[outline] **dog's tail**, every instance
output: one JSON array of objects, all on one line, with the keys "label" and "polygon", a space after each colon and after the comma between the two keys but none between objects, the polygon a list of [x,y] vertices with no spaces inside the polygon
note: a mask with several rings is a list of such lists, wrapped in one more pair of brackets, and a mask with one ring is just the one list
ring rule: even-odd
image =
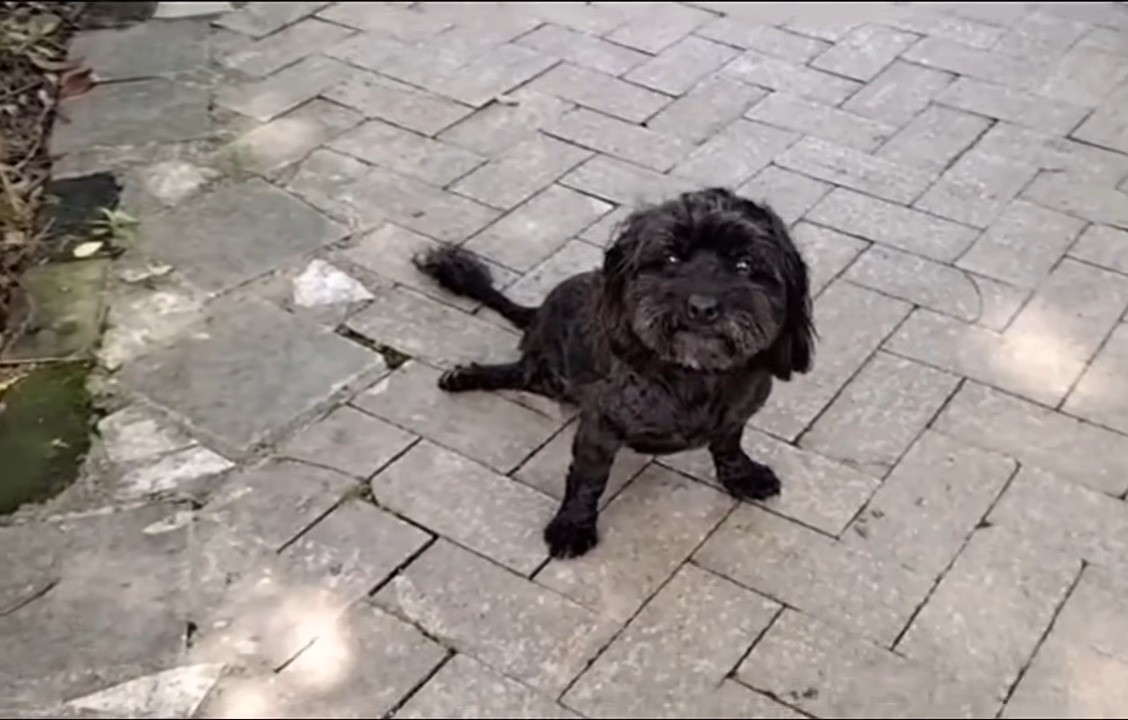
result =
[{"label": "dog's tail", "polygon": [[420,271],[434,279],[443,287],[451,292],[480,302],[497,312],[520,329],[526,329],[534,319],[537,309],[514,303],[494,287],[492,275],[488,266],[471,252],[456,246],[445,245],[414,257],[413,262]]}]

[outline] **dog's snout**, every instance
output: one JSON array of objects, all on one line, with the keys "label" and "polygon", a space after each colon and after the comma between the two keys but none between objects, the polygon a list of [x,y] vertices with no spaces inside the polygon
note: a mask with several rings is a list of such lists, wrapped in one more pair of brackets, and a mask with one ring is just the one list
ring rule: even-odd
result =
[{"label": "dog's snout", "polygon": [[704,295],[694,294],[688,298],[688,314],[691,320],[699,322],[711,322],[717,319],[720,314],[720,305],[716,298]]}]

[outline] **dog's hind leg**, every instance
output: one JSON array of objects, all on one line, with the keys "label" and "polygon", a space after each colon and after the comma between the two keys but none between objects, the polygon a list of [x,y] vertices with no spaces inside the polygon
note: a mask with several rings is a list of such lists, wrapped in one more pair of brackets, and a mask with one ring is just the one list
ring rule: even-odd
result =
[{"label": "dog's hind leg", "polygon": [[441,389],[451,392],[461,392],[478,390],[485,391],[510,389],[515,390],[532,390],[532,375],[530,363],[523,359],[512,363],[485,365],[474,363],[454,367],[441,375],[438,385]]}]

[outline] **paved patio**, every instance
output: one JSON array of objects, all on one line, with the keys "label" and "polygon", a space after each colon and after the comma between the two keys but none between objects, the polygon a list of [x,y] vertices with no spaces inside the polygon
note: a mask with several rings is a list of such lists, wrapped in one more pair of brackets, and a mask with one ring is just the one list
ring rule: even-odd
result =
[{"label": "paved patio", "polygon": [[[1124,717],[1128,703],[1128,247],[1128,9],[1124,3],[906,4],[768,17],[755,3],[287,3],[256,3],[219,13],[83,34],[72,48],[106,83],[65,103],[53,140],[58,178],[112,169],[124,183],[124,208],[141,220],[138,244],[115,263],[111,313],[100,356],[110,410],[83,479],[63,497],[0,528],[0,711],[22,717]],[[438,290],[409,265],[410,254],[438,242],[460,242],[489,259],[514,298],[532,302],[565,275],[597,265],[611,228],[634,204],[705,184],[724,184],[776,205],[812,265],[820,343],[814,372],[778,388],[745,437],[750,452],[784,478],[783,495],[762,505],[739,504],[718,490],[705,454],[618,458],[601,523],[603,544],[581,560],[548,562],[540,533],[561,494],[572,426],[569,411],[528,395],[441,394],[434,381],[449,362],[512,355],[517,337],[498,316]]]}]

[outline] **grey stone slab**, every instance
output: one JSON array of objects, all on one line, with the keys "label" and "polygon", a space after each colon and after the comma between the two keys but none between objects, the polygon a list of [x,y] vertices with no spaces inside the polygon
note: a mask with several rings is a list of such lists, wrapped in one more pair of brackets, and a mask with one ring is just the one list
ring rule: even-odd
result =
[{"label": "grey stone slab", "polygon": [[1078,49],[1096,50],[1128,57],[1128,38],[1124,32],[1109,27],[1094,27],[1082,37],[1075,46]]},{"label": "grey stone slab", "polygon": [[1002,455],[980,449],[934,431],[926,430],[895,468],[843,536],[844,542],[874,554],[887,556],[909,568],[934,577],[940,577],[960,552],[962,547],[1017,469],[1016,462]]},{"label": "grey stone slab", "polygon": [[973,48],[989,49],[1004,32],[1004,28],[966,18],[952,16],[932,11],[924,5],[886,7],[882,18],[883,23],[905,30],[956,42]]},{"label": "grey stone slab", "polygon": [[397,3],[367,3],[363,4],[335,3],[317,13],[319,17],[340,24],[359,29],[382,33],[401,40],[410,41],[418,41],[425,40],[450,28],[451,22],[438,22],[435,17]]},{"label": "grey stone slab", "polygon": [[1013,536],[1005,528],[989,527],[977,531],[897,645],[897,650],[911,658],[924,660],[951,672],[975,678],[995,691],[995,699],[1002,702],[1034,652],[1081,569],[1081,561],[1051,552],[1026,538]]},{"label": "grey stone slab", "polygon": [[324,2],[292,2],[290,3],[249,3],[236,12],[226,14],[216,21],[216,25],[254,37],[261,37],[272,33],[281,28],[316,12],[330,3]]},{"label": "grey stone slab", "polygon": [[709,698],[761,632],[772,622],[780,605],[694,566],[684,566],[564,696],[563,701],[588,716],[645,717],[703,717],[701,704]]},{"label": "grey stone slab", "polygon": [[777,384],[765,407],[752,420],[753,426],[792,441],[809,425],[871,354],[901,323],[911,310],[910,304],[840,281],[828,286],[815,303],[815,324],[820,334],[819,357],[813,370],[798,381]]},{"label": "grey stone slab", "polygon": [[[289,314],[250,297],[211,306],[213,313],[191,334],[126,366],[123,377],[124,384],[170,411],[215,441],[219,448],[243,454],[310,415],[350,386],[382,371],[383,363],[380,356],[340,337],[309,328]],[[263,358],[276,358],[278,365],[264,367]]]},{"label": "grey stone slab", "polygon": [[461,311],[404,288],[391,288],[380,292],[372,303],[347,321],[347,327],[381,345],[441,367],[470,362],[503,362],[516,359],[518,338],[513,334]]},{"label": "grey stone slab", "polygon": [[878,352],[843,389],[801,439],[801,446],[879,477],[888,473],[931,420],[958,385],[959,377],[923,365]]},{"label": "grey stone slab", "polygon": [[625,622],[665,583],[727,514],[736,502],[729,496],[656,465],[650,465],[604,509],[599,518],[601,542],[582,558],[551,562],[535,576],[538,582],[605,616]]},{"label": "grey stone slab", "polygon": [[[572,458],[572,448],[576,427],[576,423],[571,423],[541,448],[513,474],[514,478],[558,500],[564,497],[566,475]],[[650,458],[624,448],[616,455],[605,491],[601,499],[601,506],[605,506],[634,478],[644,469]]]},{"label": "grey stone slab", "polygon": [[783,699],[818,717],[865,718],[919,717],[924,718],[968,718],[993,716],[997,708],[989,693],[974,685],[974,678],[963,680],[942,673],[924,663],[914,662],[843,632],[831,625],[791,610],[786,610],[738,669],[738,677],[749,685]]},{"label": "grey stone slab", "polygon": [[897,203],[907,204],[919,196],[932,181],[931,174],[909,166],[900,165],[853,149],[808,136],[796,143],[776,159],[776,163],[785,168]]},{"label": "grey stone slab", "polygon": [[144,247],[154,256],[183,274],[189,281],[210,292],[222,292],[278,268],[282,264],[342,238],[347,231],[287,193],[256,178],[233,186],[216,187],[210,192],[193,198],[145,227],[143,238]]},{"label": "grey stone slab", "polygon": [[521,574],[531,573],[544,559],[545,552],[541,532],[556,510],[556,503],[553,499],[453,452],[424,440],[373,478],[371,484],[373,495],[381,505],[412,519],[461,545],[493,559]]},{"label": "grey stone slab", "polygon": [[579,239],[605,249],[614,239],[622,224],[632,211],[632,207],[625,205],[620,205],[613,211],[605,215],[597,222],[591,225],[580,234]]},{"label": "grey stone slab", "polygon": [[713,19],[713,15],[701,9],[685,5],[673,4],[662,4],[649,7],[646,12],[638,12],[625,23],[606,36],[609,41],[652,54],[657,54],[705,23]]},{"label": "grey stone slab", "polygon": [[471,114],[472,109],[448,99],[372,74],[360,71],[339,77],[338,82],[324,88],[324,97],[375,118],[427,135],[434,135]]},{"label": "grey stone slab", "polygon": [[557,62],[555,58],[518,45],[507,44],[497,47],[472,61],[453,73],[447,74],[428,86],[436,92],[478,109],[512,89],[521,85],[545,71]]},{"label": "grey stone slab", "polygon": [[907,570],[894,562],[856,550],[753,506],[741,504],[694,556],[697,564],[859,636],[883,645],[892,643],[931,589],[933,578]]},{"label": "grey stone slab", "polygon": [[208,26],[206,22],[192,21],[173,22],[153,20],[126,28],[89,31],[77,34],[71,43],[68,52],[70,58],[94,70],[101,82],[141,79],[192,71],[205,65],[208,59]]},{"label": "grey stone slab", "polygon": [[442,717],[469,717],[502,720],[509,718],[541,718],[554,720],[580,717],[543,695],[495,671],[466,655],[460,654],[455,656],[427,681],[396,713],[396,717],[419,719]]},{"label": "grey stone slab", "polygon": [[831,45],[825,41],[782,30],[774,26],[745,20],[732,16],[718,18],[697,30],[696,35],[747,50],[754,50],[762,54],[798,64],[805,64],[811,59],[827,50]]},{"label": "grey stone slab", "polygon": [[715,72],[739,54],[734,48],[691,35],[684,38],[658,55],[624,75],[625,79],[667,94],[677,96],[687,92],[705,77]]},{"label": "grey stone slab", "polygon": [[433,140],[402,129],[379,120],[371,120],[328,143],[329,149],[356,157],[364,161],[396,172],[415,177],[437,186],[444,186],[469,173],[487,160],[472,152]]},{"label": "grey stone slab", "polygon": [[1125,370],[1128,366],[1125,362],[1128,358],[1128,325],[1118,324],[1070,394],[1062,407],[1064,411],[1128,434],[1128,405],[1125,401],[1128,379]]},{"label": "grey stone slab", "polygon": [[975,383],[965,383],[934,424],[934,428],[969,443],[1013,457],[1024,464],[1042,468],[1066,478],[1118,496],[1128,488],[1124,472],[1128,441],[1121,435]]},{"label": "grey stone slab", "polygon": [[880,25],[864,25],[854,29],[832,47],[811,61],[812,67],[866,82],[872,80],[902,53],[918,40],[917,35]]},{"label": "grey stone slab", "polygon": [[354,405],[481,463],[502,474],[509,473],[543,444],[558,430],[561,423],[494,394],[487,393],[451,394],[442,392],[437,386],[438,372],[412,361],[401,367],[390,377],[353,399]]},{"label": "grey stone slab", "polygon": [[840,104],[863,86],[859,82],[767,56],[755,51],[749,51],[728,64],[723,70],[724,74],[750,84],[778,91],[782,90],[804,98],[835,106]]},{"label": "grey stone slab", "polygon": [[1126,587],[1124,575],[1109,568],[1091,566],[1086,567],[1055,620],[1055,627],[1047,638],[1048,642],[1075,645],[1085,644],[1097,651],[1128,662],[1128,617],[1120,600]]},{"label": "grey stone slab", "polygon": [[574,602],[440,539],[375,596],[376,604],[401,615],[457,650],[473,656],[500,672],[551,696],[560,693],[609,639],[616,626]]},{"label": "grey stone slab", "polygon": [[986,228],[1004,211],[1007,206],[1037,174],[1036,166],[1029,164],[1025,158],[1002,158],[973,150],[962,155],[914,204],[915,208],[968,225]]},{"label": "grey stone slab", "polygon": [[873,120],[897,126],[906,124],[927,107],[935,96],[939,94],[954,81],[954,77],[948,73],[896,60],[890,64],[842,105],[844,110]]},{"label": "grey stone slab", "polygon": [[[1088,645],[1064,640],[1052,634],[1033,659],[1000,716],[1002,718],[1069,718],[1116,717],[1128,703],[1128,683],[1128,662]],[[1085,668],[1084,673],[1077,672],[1076,668]]]},{"label": "grey stone slab", "polygon": [[1057,57],[1064,53],[1090,29],[1087,24],[1054,16],[1044,12],[1034,11],[1025,14],[1014,22],[991,48],[995,52],[1018,57]]},{"label": "grey stone slab", "polygon": [[758,202],[762,201],[769,203],[785,222],[791,224],[797,221],[813,206],[831,190],[832,184],[771,164],[738,189],[739,193]]},{"label": "grey stone slab", "polygon": [[360,182],[372,167],[346,155],[318,148],[308,155],[298,166],[287,184],[286,189],[334,218],[345,223],[353,230],[372,227],[384,219],[379,209],[360,202],[358,189],[362,189]]},{"label": "grey stone slab", "polygon": [[451,187],[453,191],[493,207],[509,209],[528,199],[592,155],[589,151],[547,136],[537,136],[515,146],[488,164],[484,165],[460,180]]},{"label": "grey stone slab", "polygon": [[506,266],[520,270],[529,270],[554,253],[570,238],[589,226],[612,209],[610,204],[558,185],[551,185],[467,242],[465,247]]},{"label": "grey stone slab", "polygon": [[1128,91],[1123,85],[1113,91],[1089,117],[1072,133],[1072,137],[1091,144],[1123,153],[1128,151],[1128,122],[1125,122],[1124,110],[1128,105]]},{"label": "grey stone slab", "polygon": [[264,77],[310,55],[320,52],[354,34],[352,30],[333,23],[324,22],[315,18],[309,18],[300,21],[264,38],[248,44],[223,58],[223,65],[254,77]]},{"label": "grey stone slab", "polygon": [[634,123],[640,123],[656,113],[670,102],[670,97],[622,80],[606,73],[567,63],[561,63],[531,82],[528,87],[533,91],[549,94],[585,107]]},{"label": "grey stone slab", "polygon": [[[328,48],[324,53],[328,56],[372,72],[389,79],[420,87],[428,87],[444,74],[456,71],[465,64],[476,53],[470,52],[460,52],[450,44],[435,45],[422,41],[413,42],[400,40],[383,31],[371,31],[357,34]],[[388,86],[399,87],[394,81]]]},{"label": "grey stone slab", "polygon": [[[746,428],[742,441],[742,447],[752,459],[770,466],[779,476],[783,487],[780,495],[758,504],[770,508],[773,512],[791,518],[832,535],[839,535],[880,484],[880,480],[815,453],[778,440],[758,431]],[[705,449],[661,458],[661,463],[718,487],[712,458]]]},{"label": "grey stone slab", "polygon": [[1093,183],[1080,182],[1067,175],[1043,173],[1035,179],[1023,193],[1023,197],[1041,205],[1090,221],[1128,229],[1128,193]]},{"label": "grey stone slab", "polygon": [[580,108],[561,117],[549,124],[543,131],[558,138],[662,172],[667,171],[692,150],[689,142],[680,138],[660,134],[646,128]]},{"label": "grey stone slab", "polygon": [[1034,287],[1046,276],[1073,242],[1084,225],[1082,221],[1017,199],[957,262],[960,267],[1000,279],[1020,287]]},{"label": "grey stone slab", "polygon": [[1087,110],[1083,107],[1026,93],[1015,89],[991,84],[964,77],[958,80],[936,98],[936,102],[991,117],[1002,119],[1049,133],[1066,134],[1086,116]]},{"label": "grey stone slab", "polygon": [[236,139],[221,151],[219,162],[232,167],[237,172],[253,171],[270,175],[305,158],[313,151],[339,134],[351,128],[361,120],[359,114],[335,104],[315,98],[294,110],[252,130]]},{"label": "grey stone slab", "polygon": [[801,137],[798,133],[772,126],[763,122],[742,120],[738,119],[698,147],[675,167],[671,173],[692,180],[702,186],[722,185],[730,187],[739,186],[769,164],[774,158]]},{"label": "grey stone slab", "polygon": [[61,101],[59,110],[69,121],[55,124],[50,140],[51,155],[63,155],[105,146],[142,145],[148,143],[173,143],[205,138],[212,134],[212,125],[208,110],[209,99],[206,92],[198,88],[180,84],[162,77],[132,82],[99,84],[85,94]]},{"label": "grey stone slab", "polygon": [[694,142],[703,142],[742,116],[748,108],[766,96],[768,92],[722,76],[715,76],[702,81],[686,94],[670,103],[647,121],[647,127],[660,133],[682,137]]},{"label": "grey stone slab", "polygon": [[601,249],[580,241],[573,240],[564,245],[561,249],[531,270],[519,280],[507,289],[506,293],[514,302],[531,305],[539,305],[550,291],[564,280],[578,273],[590,271],[602,267],[603,255]]},{"label": "grey stone slab", "polygon": [[622,25],[629,19],[633,11],[629,5],[597,4],[578,5],[554,2],[531,2],[525,5],[543,20],[591,35],[601,36],[608,33]]},{"label": "grey stone slab", "polygon": [[316,55],[304,59],[264,78],[254,79],[243,83],[222,85],[215,93],[215,102],[223,107],[265,123],[323,93],[328,97],[334,94],[334,85],[348,84],[359,71],[330,58]]},{"label": "grey stone slab", "polygon": [[521,144],[538,136],[538,130],[574,106],[570,103],[553,96],[525,90],[510,95],[510,101],[491,104],[477,111],[445,130],[438,136],[440,140],[460,146],[490,157],[502,154]]},{"label": "grey stone slab", "polygon": [[1122,55],[1081,47],[1074,47],[1063,56],[1054,69],[1037,90],[1040,95],[1078,106],[1094,107],[1100,104],[1108,94],[1128,77],[1128,59]]},{"label": "grey stone slab", "polygon": [[1097,224],[1089,225],[1069,250],[1070,256],[1123,273],[1128,274],[1128,231]]},{"label": "grey stone slab", "polygon": [[887,160],[935,174],[941,173],[961,154],[974,144],[991,125],[991,121],[983,117],[939,105],[930,105],[917,115],[876,152],[877,156]]},{"label": "grey stone slab", "polygon": [[642,203],[660,202],[695,187],[692,183],[686,180],[665,175],[613,158],[598,155],[586,161],[561,179],[560,184],[619,204],[633,206]]},{"label": "grey stone slab", "polygon": [[1065,172],[1077,179],[1083,179],[1100,184],[1114,184],[1128,173],[1128,159],[1121,154],[1064,138],[1042,133],[1009,123],[999,122],[983,135],[975,148],[979,151],[1004,157],[1018,157],[1045,170]]},{"label": "grey stone slab", "polygon": [[782,92],[775,93],[755,105],[745,116],[751,119],[790,129],[845,146],[868,152],[872,152],[897,131],[896,127],[866,119],[848,112]]},{"label": "grey stone slab", "polygon": [[1022,58],[967,46],[959,42],[939,37],[925,37],[902,55],[903,59],[911,62],[1011,88],[1021,88],[1035,78],[1042,77],[1051,65],[1051,59],[1046,57],[1034,58]]},{"label": "grey stone slab", "polygon": [[793,240],[800,251],[808,267],[809,284],[812,297],[817,297],[842,271],[853,263],[859,255],[870,245],[864,240],[844,234],[835,230],[806,222],[799,222],[790,230]]},{"label": "grey stone slab", "polygon": [[642,52],[597,38],[578,31],[552,24],[544,24],[532,32],[519,38],[517,44],[523,45],[574,64],[614,76],[619,76],[648,60],[649,56]]},{"label": "grey stone slab", "polygon": [[324,418],[299,433],[279,448],[279,455],[327,467],[356,477],[367,478],[398,456],[416,440],[414,436],[381,420],[346,406],[338,408]]}]

